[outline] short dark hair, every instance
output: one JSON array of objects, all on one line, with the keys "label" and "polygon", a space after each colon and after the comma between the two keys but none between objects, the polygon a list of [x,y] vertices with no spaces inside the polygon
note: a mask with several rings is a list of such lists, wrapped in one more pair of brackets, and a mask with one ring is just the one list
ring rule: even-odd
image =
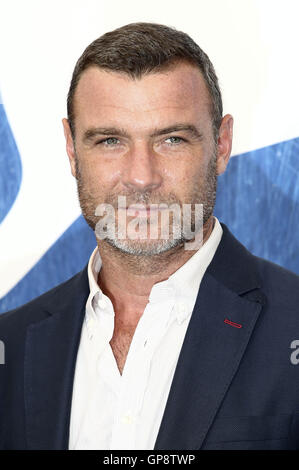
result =
[{"label": "short dark hair", "polygon": [[217,77],[213,66],[208,56],[193,40],[190,36],[185,33],[164,25],[153,23],[138,22],[126,25],[106,33],[88,45],[76,63],[73,73],[67,99],[67,110],[69,123],[73,138],[75,138],[74,111],[74,94],[82,73],[90,66],[97,66],[101,68],[127,74],[133,78],[141,78],[144,74],[161,71],[180,61],[186,61],[195,65],[200,69],[208,89],[211,100],[211,113],[214,135],[216,139],[221,122],[223,110],[221,94]]}]

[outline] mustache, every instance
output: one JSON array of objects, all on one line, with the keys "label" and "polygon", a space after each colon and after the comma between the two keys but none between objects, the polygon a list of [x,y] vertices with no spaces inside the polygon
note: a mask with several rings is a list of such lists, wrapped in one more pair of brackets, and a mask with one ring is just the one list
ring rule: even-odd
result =
[{"label": "mustache", "polygon": [[163,203],[169,205],[173,203],[180,203],[180,201],[174,193],[170,193],[166,195],[157,194],[153,195],[152,193],[146,192],[140,193],[124,193],[112,194],[106,197],[105,203],[110,204],[115,208],[119,207],[118,206],[118,196],[126,196],[126,205],[127,207],[131,205],[142,204],[147,206],[153,204],[159,204]]}]

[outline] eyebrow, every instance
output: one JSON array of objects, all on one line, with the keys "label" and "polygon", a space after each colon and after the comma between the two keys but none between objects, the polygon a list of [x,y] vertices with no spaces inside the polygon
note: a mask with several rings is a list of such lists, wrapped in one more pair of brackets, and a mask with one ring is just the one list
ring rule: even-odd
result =
[{"label": "eyebrow", "polygon": [[[203,136],[201,132],[192,124],[178,123],[171,126],[161,129],[155,129],[149,137],[155,137],[176,132],[180,131],[184,131],[189,133],[194,139],[202,140]],[[88,143],[92,141],[96,137],[102,135],[113,135],[125,137],[129,137],[128,133],[124,129],[120,128],[112,127],[93,127],[85,131],[83,137],[83,142]]]},{"label": "eyebrow", "polygon": [[93,128],[87,129],[84,133],[83,138],[83,142],[86,143],[90,142],[91,140],[97,136],[102,135],[116,135],[120,136],[129,137],[125,130],[118,128],[112,127],[106,128],[96,127],[98,128]]},{"label": "eyebrow", "polygon": [[155,130],[153,134],[151,134],[151,137],[154,137],[167,134],[174,133],[174,132],[183,131],[188,132],[191,136],[200,140],[204,137],[203,136],[201,132],[193,125],[191,124],[179,123],[163,129],[159,129]]}]

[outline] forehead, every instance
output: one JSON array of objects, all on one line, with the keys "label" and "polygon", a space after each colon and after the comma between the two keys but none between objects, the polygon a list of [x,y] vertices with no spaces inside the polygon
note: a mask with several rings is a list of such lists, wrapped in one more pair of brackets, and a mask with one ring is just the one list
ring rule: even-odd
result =
[{"label": "forehead", "polygon": [[115,120],[123,124],[135,125],[152,121],[153,125],[168,124],[165,120],[181,118],[192,119],[210,119],[210,96],[202,74],[197,67],[188,63],[180,63],[166,70],[147,74],[138,79],[132,78],[126,74],[112,71],[108,71],[95,66],[90,67],[82,73],[74,97],[74,108],[76,123],[80,127],[85,127],[91,125],[98,125],[104,118],[107,124],[116,124]]}]

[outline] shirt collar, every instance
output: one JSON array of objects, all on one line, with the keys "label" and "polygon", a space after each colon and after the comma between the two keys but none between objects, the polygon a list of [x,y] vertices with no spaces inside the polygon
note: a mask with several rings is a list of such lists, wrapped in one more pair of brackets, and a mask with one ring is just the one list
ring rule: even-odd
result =
[{"label": "shirt collar", "polygon": [[221,239],[223,231],[218,219],[214,215],[214,227],[209,237],[203,245],[176,271],[167,279],[176,289],[178,296],[186,297],[198,291],[200,283],[208,266],[212,260]]},{"label": "shirt collar", "polygon": [[150,295],[150,301],[158,300],[161,295],[167,295],[167,292],[173,292],[176,300],[176,312],[179,323],[185,320],[192,312],[197,296],[201,281],[208,266],[210,264],[222,237],[223,230],[218,219],[214,215],[214,227],[207,241],[176,271],[166,280],[155,284],[152,289]]},{"label": "shirt collar", "polygon": [[[214,215],[214,227],[208,239],[186,262],[166,280],[154,284],[150,293],[149,302],[158,302],[171,297],[175,298],[177,318],[180,324],[191,314],[195,303],[200,284],[205,272],[213,257],[220,242],[223,231],[218,219]],[[102,265],[102,261],[97,246],[90,256],[88,267],[88,275],[90,294],[87,301],[86,310],[88,315],[95,317],[93,302],[98,302],[103,298],[103,294],[97,282],[98,274]]]}]

